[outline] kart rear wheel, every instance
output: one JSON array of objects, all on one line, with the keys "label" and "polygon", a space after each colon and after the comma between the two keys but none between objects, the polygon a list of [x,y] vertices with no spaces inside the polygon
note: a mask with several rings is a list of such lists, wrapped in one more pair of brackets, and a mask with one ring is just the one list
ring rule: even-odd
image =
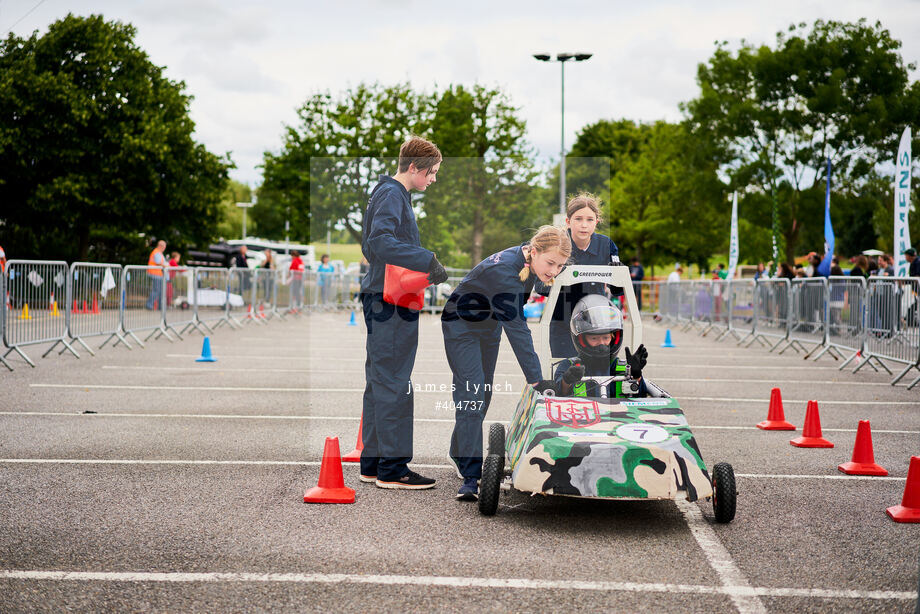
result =
[{"label": "kart rear wheel", "polygon": [[735,478],[732,466],[727,463],[717,463],[713,468],[712,475],[713,497],[713,506],[716,523],[729,523],[734,519],[736,510],[736,487]]},{"label": "kart rear wheel", "polygon": [[503,478],[504,466],[504,455],[490,454],[484,460],[480,485],[480,489],[478,502],[479,510],[482,515],[489,516],[496,515],[500,490],[500,485]]},{"label": "kart rear wheel", "polygon": [[489,432],[487,454],[496,454],[504,457],[505,453],[505,428],[503,424],[497,423],[493,423],[490,425]]}]

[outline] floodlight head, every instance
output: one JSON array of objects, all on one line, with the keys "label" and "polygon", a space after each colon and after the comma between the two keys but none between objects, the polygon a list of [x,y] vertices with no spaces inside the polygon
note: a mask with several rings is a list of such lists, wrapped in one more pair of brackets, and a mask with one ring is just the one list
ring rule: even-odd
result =
[{"label": "floodlight head", "polygon": [[576,54],[575,55],[575,60],[581,62],[579,61],[584,61],[592,57],[593,54],[585,53],[578,53]]},{"label": "floodlight head", "polygon": [[540,61],[550,61],[550,54],[541,53],[539,54],[533,54],[534,58]]},{"label": "floodlight head", "polygon": [[569,53],[559,53],[556,57],[557,61],[559,61],[563,62],[573,58],[576,55]]}]

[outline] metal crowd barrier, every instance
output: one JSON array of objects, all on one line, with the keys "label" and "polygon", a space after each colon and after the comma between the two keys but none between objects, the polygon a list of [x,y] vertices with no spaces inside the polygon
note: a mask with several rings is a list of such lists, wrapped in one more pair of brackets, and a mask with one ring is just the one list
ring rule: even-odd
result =
[{"label": "metal crowd barrier", "polygon": [[727,328],[717,340],[721,340],[730,335],[736,339],[740,344],[755,334],[755,296],[756,282],[752,279],[727,280],[727,297],[728,309],[726,317],[728,321]]},{"label": "metal crowd barrier", "polygon": [[[827,279],[827,301],[826,346],[813,359],[817,360],[826,353],[836,358],[844,358],[844,353],[850,353],[838,369],[843,369],[861,354],[864,344],[864,322],[866,306],[866,281],[863,277],[832,276]],[[878,370],[873,364],[872,369]]]},{"label": "metal crowd barrier", "polygon": [[[4,271],[0,271],[0,341],[5,345],[5,328],[6,314],[8,299],[6,288],[6,276]],[[11,371],[13,371],[13,367],[5,360],[5,353],[0,358],[0,362]]]},{"label": "metal crowd barrier", "polygon": [[[920,322],[918,322],[918,292],[920,292],[920,278],[873,277],[868,280],[866,296],[867,309],[865,327],[865,359],[853,372],[857,371],[864,365],[873,360],[884,367],[881,358],[906,365],[903,369],[890,383],[895,386],[910,370],[920,368]],[[920,380],[919,376],[907,388],[913,388]]]},{"label": "metal crowd barrier", "polygon": [[34,368],[36,366],[21,348],[28,345],[50,343],[54,344],[41,356],[46,356],[60,344],[78,358],[78,354],[66,340],[67,331],[66,310],[60,307],[59,301],[64,300],[66,305],[69,271],[66,262],[50,261],[9,260],[6,265],[5,276],[9,304],[5,311],[3,337],[5,345],[9,348],[3,355],[4,360],[10,353],[15,352]]},{"label": "metal crowd barrier", "polygon": [[[806,360],[817,349],[826,345],[827,298],[828,294],[827,280],[822,277],[791,279],[790,322],[787,343],[779,353],[783,353],[790,348],[796,351],[804,351]],[[810,344],[814,346],[809,349],[805,344]]]},{"label": "metal crowd barrier", "polygon": [[[120,292],[122,299],[122,326],[125,333],[143,347],[143,343],[136,333],[150,331],[144,341],[154,337],[165,336],[169,341],[173,340],[165,328],[166,291],[162,267],[150,267],[139,265],[125,265]],[[160,274],[155,274],[158,269]]]},{"label": "metal crowd barrier", "polygon": [[709,318],[709,324],[703,333],[704,336],[711,331],[720,332],[716,340],[724,338],[724,335],[729,333],[731,322],[731,303],[730,286],[731,282],[728,280],[714,279],[709,282],[711,295]]},{"label": "metal crowd barrier", "polygon": [[253,313],[253,317],[259,321],[264,323],[275,315],[275,278],[273,269],[255,269],[252,271],[253,277],[253,293],[252,297]]},{"label": "metal crowd barrier", "polygon": [[229,298],[227,310],[228,323],[233,327],[240,327],[244,324],[253,322],[255,317],[252,303],[253,287],[253,271],[247,268],[234,268],[229,269],[229,280],[228,284]]},{"label": "metal crowd barrier", "polygon": [[194,269],[187,267],[178,266],[164,268],[165,296],[164,325],[167,330],[171,330],[180,339],[189,330],[197,330],[203,334],[204,332],[196,320],[196,289]]},{"label": "metal crowd barrier", "polygon": [[121,333],[122,311],[120,290],[122,283],[123,268],[119,265],[79,262],[75,262],[70,266],[69,277],[69,295],[66,301],[66,318],[68,334],[75,341],[81,344],[90,354],[96,355],[83,339],[95,336],[107,337],[99,347],[103,347],[113,339],[117,339],[112,346],[122,343],[130,350],[130,345]]},{"label": "metal crowd barrier", "polygon": [[790,283],[788,279],[758,279],[754,291],[754,300],[753,315],[754,321],[752,338],[744,347],[750,347],[755,341],[763,345],[771,345],[766,339],[777,339],[770,348],[771,353],[786,341],[789,335],[789,321],[788,313],[790,298]]},{"label": "metal crowd barrier", "polygon": [[229,324],[229,309],[232,302],[238,302],[238,306],[242,306],[242,298],[237,296],[232,298],[229,290],[230,278],[230,270],[222,268],[202,268],[195,269],[194,276],[195,281],[192,294],[195,319],[198,324],[211,332],[222,325]]}]

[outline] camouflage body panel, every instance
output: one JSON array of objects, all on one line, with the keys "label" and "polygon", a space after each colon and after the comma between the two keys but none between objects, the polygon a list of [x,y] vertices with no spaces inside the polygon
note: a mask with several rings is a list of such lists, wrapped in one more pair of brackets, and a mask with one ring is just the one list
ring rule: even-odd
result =
[{"label": "camouflage body panel", "polygon": [[545,397],[527,385],[520,399],[506,439],[506,451],[512,472],[512,486],[517,490],[534,493],[588,497],[659,499],[687,498],[691,501],[712,496],[711,481],[692,433],[677,401],[672,398],[606,399],[597,398]]}]

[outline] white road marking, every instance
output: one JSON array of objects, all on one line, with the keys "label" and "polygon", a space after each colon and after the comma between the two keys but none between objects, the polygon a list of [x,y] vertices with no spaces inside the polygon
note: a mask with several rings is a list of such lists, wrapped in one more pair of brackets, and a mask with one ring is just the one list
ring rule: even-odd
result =
[{"label": "white road marking", "polygon": [[[920,405],[920,401],[848,401],[826,400],[819,400],[819,405],[874,405],[897,406],[909,406],[916,407]],[[679,401],[687,400],[721,402],[748,402],[769,404],[769,398],[740,398],[679,396]],[[809,399],[783,399],[784,403],[807,403]]]},{"label": "white road marking", "polygon": [[[147,390],[170,391],[216,391],[239,392],[288,392],[293,393],[316,392],[354,393],[364,393],[364,388],[325,388],[251,387],[205,386],[165,386],[143,385],[113,385],[91,384],[46,384],[30,384],[30,388],[53,388],[99,390]],[[499,395],[520,396],[520,392],[506,392],[494,390],[492,396]],[[415,395],[430,394],[449,394],[449,391],[440,392],[434,391],[416,391]]]},{"label": "white road marking", "polygon": [[[307,420],[330,421],[351,421],[360,420],[361,415],[349,416],[330,416],[265,414],[204,414],[125,412],[115,413],[108,412],[88,414],[75,412],[27,411],[0,411],[0,416],[54,416],[95,418],[114,417],[137,418],[171,418],[194,419],[237,419],[260,420]],[[692,429],[725,430],[741,430],[762,433],[755,426],[717,425],[695,425]],[[920,431],[910,430],[895,430],[873,429],[873,434],[920,434]],[[414,417],[414,421],[419,422],[447,423],[454,424],[455,419],[439,419]],[[855,433],[857,429],[829,428],[822,427],[822,431]],[[504,424],[508,422],[496,421]]]},{"label": "white road marking", "polygon": [[[96,464],[119,465],[246,465],[269,466],[321,466],[321,461],[230,460],[162,459],[90,459],[0,458],[0,464]],[[897,481],[906,482],[906,477],[894,477],[850,476],[842,474],[830,475],[758,474],[739,474],[735,477],[754,479],[784,479],[807,480],[817,479],[842,480]],[[455,473],[456,467],[446,464],[421,464],[412,462],[411,466],[415,468],[439,470],[449,470]]]},{"label": "white road marking", "polygon": [[[608,591],[647,593],[723,594],[747,604],[753,601],[759,604],[757,596],[887,600],[911,600],[917,596],[913,591],[872,591],[866,590],[751,587],[746,584],[715,586],[678,584],[588,581],[569,579],[562,580],[444,576],[374,575],[314,573],[187,572],[102,572],[39,570],[0,570],[0,579],[9,580],[61,581],[78,582],[166,582],[177,583],[194,582],[227,583],[248,582],[252,583],[353,584],[470,588],[549,590]],[[742,612],[757,612],[762,610],[738,608]]]},{"label": "white road marking", "polygon": [[[722,383],[771,383],[775,385],[778,381],[774,378],[762,379],[744,379],[736,378],[718,379],[702,377],[690,378],[658,377],[653,377],[653,381],[672,382]],[[818,384],[847,385],[870,386],[890,386],[889,382],[874,382],[838,380],[796,380],[782,379],[782,385],[793,384],[807,384],[811,385]]]},{"label": "white road marking", "polygon": [[709,563],[721,581],[724,594],[728,595],[740,614],[766,614],[767,610],[757,594],[752,592],[750,585],[746,578],[734,563],[728,551],[720,541],[696,504],[683,500],[676,500],[676,505],[681,512],[693,536],[704,553]]}]

